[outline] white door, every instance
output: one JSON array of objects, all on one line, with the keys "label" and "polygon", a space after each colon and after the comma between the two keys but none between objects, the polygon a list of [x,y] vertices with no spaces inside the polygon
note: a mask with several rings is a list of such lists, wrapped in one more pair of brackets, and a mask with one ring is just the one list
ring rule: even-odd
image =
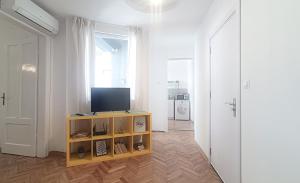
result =
[{"label": "white door", "polygon": [[2,153],[5,153],[36,157],[36,128],[37,84],[37,70],[38,58],[37,37],[31,37],[29,39],[2,44],[1,51],[1,72],[2,82],[0,90],[0,116],[2,140]]},{"label": "white door", "polygon": [[211,39],[210,43],[211,49],[211,163],[222,179],[226,183],[240,183],[241,178],[240,165],[240,84],[240,41],[239,21],[238,14],[234,13]]}]

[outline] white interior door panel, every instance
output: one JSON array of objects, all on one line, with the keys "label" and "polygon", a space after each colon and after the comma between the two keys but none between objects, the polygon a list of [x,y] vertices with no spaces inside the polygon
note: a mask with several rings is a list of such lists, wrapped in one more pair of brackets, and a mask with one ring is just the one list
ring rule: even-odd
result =
[{"label": "white interior door panel", "polygon": [[231,16],[212,38],[210,42],[211,50],[211,163],[225,183],[240,183],[241,178],[240,165],[240,105],[240,47],[239,43],[240,38],[239,33],[239,21],[238,14],[234,12]]},{"label": "white interior door panel", "polygon": [[36,36],[33,36],[25,40],[6,43],[3,46],[3,62],[1,62],[1,67],[6,68],[2,70],[3,84],[1,94],[5,94],[5,98],[1,102],[1,111],[2,137],[2,152],[5,153],[36,157],[36,138],[37,94],[37,78],[38,56],[38,41]]}]

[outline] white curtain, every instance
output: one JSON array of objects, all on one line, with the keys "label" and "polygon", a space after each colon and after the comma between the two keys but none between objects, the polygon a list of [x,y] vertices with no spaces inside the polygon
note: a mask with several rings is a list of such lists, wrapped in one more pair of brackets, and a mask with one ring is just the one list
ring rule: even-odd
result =
[{"label": "white curtain", "polygon": [[148,79],[149,81],[148,72],[148,46],[147,48],[148,42],[147,37],[140,28],[134,27],[130,27],[129,30],[129,78],[131,90],[132,97],[131,105],[131,109],[137,111],[148,111]]},{"label": "white curtain", "polygon": [[94,63],[95,55],[95,22],[82,18],[76,17],[66,19],[66,31],[67,69],[67,112],[71,114],[76,113],[90,113],[90,68],[90,64]]}]

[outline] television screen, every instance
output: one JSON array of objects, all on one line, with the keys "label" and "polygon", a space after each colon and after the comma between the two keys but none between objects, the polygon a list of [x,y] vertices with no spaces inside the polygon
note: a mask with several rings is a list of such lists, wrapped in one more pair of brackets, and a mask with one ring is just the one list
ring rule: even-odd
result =
[{"label": "television screen", "polygon": [[94,112],[116,111],[129,111],[130,109],[130,89],[128,88],[91,88],[91,111]]}]

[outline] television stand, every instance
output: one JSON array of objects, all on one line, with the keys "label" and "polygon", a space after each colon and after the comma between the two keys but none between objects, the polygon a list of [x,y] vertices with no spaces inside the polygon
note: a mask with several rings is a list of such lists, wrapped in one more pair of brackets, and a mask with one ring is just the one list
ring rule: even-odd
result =
[{"label": "television stand", "polygon": [[[147,112],[136,112],[124,111],[122,112],[102,112],[95,115],[84,116],[68,115],[66,119],[66,166],[68,167],[111,160],[133,157],[141,155],[152,154],[152,114]],[[101,134],[94,130],[94,125],[97,125],[101,127],[106,128],[105,133]],[[140,129],[140,122],[144,123],[144,127]],[[79,149],[83,150],[83,154],[79,155]],[[78,136],[77,132],[80,132]]]}]

